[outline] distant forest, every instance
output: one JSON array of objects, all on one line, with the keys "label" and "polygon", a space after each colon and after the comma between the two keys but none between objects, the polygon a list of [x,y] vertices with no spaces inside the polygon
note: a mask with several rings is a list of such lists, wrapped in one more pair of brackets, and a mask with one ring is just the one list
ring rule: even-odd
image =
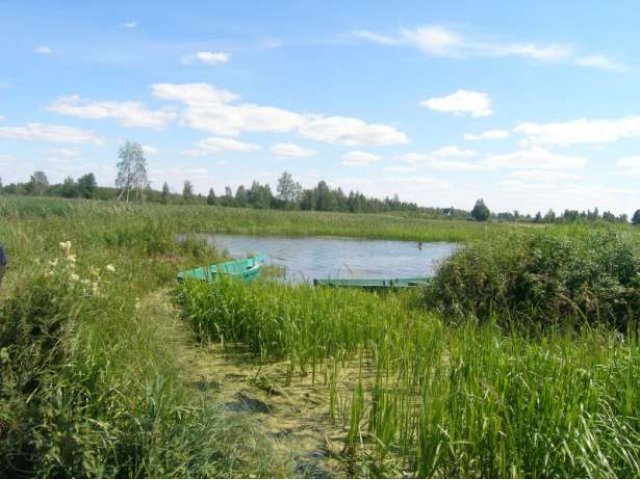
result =
[{"label": "distant forest", "polygon": [[[207,195],[194,192],[193,185],[188,179],[184,183],[182,192],[172,192],[166,181],[160,190],[153,189],[147,181],[144,187],[131,188],[125,200],[122,188],[98,186],[94,173],[88,173],[75,179],[68,177],[61,183],[51,184],[43,171],[36,171],[28,181],[3,185],[0,177],[0,194],[61,197],[138,202],[148,202],[177,205],[211,205],[242,208],[365,213],[410,212],[429,218],[466,219],[480,221],[492,220],[510,222],[553,223],[605,221],[627,223],[629,219],[626,214],[615,215],[607,210],[601,214],[597,209],[584,211],[570,210],[557,214],[552,210],[534,215],[520,213],[516,210],[509,212],[492,212],[480,198],[470,211],[453,208],[421,207],[414,203],[401,201],[396,195],[382,199],[368,197],[357,191],[344,192],[340,187],[334,188],[322,181],[312,188],[304,188],[287,172],[283,172],[278,181],[275,193],[269,185],[253,181],[248,188],[241,184],[234,191],[229,185],[218,195],[211,187]],[[640,225],[640,210],[632,217],[632,223]]]}]

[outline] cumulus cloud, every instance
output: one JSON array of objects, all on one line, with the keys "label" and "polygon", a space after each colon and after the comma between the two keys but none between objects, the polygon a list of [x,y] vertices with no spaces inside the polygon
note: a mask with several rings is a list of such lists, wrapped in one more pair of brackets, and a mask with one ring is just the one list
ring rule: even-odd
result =
[{"label": "cumulus cloud", "polygon": [[231,56],[230,53],[224,52],[199,51],[193,54],[188,55],[182,58],[182,62],[185,64],[192,64],[198,62],[209,65],[214,65],[227,63],[230,59]]},{"label": "cumulus cloud", "polygon": [[491,37],[467,35],[460,31],[441,25],[429,25],[411,29],[403,29],[392,34],[383,34],[362,29],[352,32],[353,37],[388,46],[406,46],[415,48],[432,57],[462,58],[475,57],[521,57],[534,59],[539,61],[554,62],[562,61],[584,67],[615,71],[623,71],[627,68],[602,54],[579,54],[572,45],[555,43],[545,44],[539,44],[531,42],[516,42],[501,40]]},{"label": "cumulus cloud", "polygon": [[165,83],[153,85],[153,94],[159,98],[181,102],[186,106],[181,113],[181,120],[184,126],[204,130],[219,136],[237,136],[244,132],[268,132],[275,133],[294,132],[306,138],[329,143],[352,146],[363,145],[375,146],[399,144],[408,142],[406,135],[391,126],[379,124],[369,124],[358,118],[337,116],[327,116],[315,114],[303,114],[275,107],[258,105],[253,103],[235,103],[240,97],[233,93],[204,83],[176,84]]},{"label": "cumulus cloud", "polygon": [[120,27],[126,29],[133,29],[137,27],[138,23],[137,21],[133,20],[128,20],[130,21],[126,21],[120,24]]},{"label": "cumulus cloud", "polygon": [[488,130],[478,134],[464,134],[464,139],[468,141],[493,140],[497,140],[506,138],[509,136],[509,132],[505,130]]},{"label": "cumulus cloud", "polygon": [[315,156],[316,152],[312,150],[304,148],[298,145],[290,143],[279,143],[272,146],[270,151],[274,154],[279,157],[304,158]]},{"label": "cumulus cloud", "polygon": [[428,99],[420,102],[421,105],[432,110],[460,115],[468,114],[474,117],[483,117],[492,115],[493,111],[491,108],[491,101],[488,95],[483,92],[463,90],[459,90],[449,95]]},{"label": "cumulus cloud", "polygon": [[343,159],[342,164],[350,166],[367,166],[378,161],[382,158],[381,156],[366,152],[360,151],[352,151],[347,153],[342,156]]},{"label": "cumulus cloud", "polygon": [[623,138],[635,138],[640,137],[640,116],[632,116],[620,119],[598,120],[578,119],[568,121],[542,124],[530,122],[522,123],[515,127],[515,132],[525,135],[531,143],[542,145],[548,145],[567,146],[579,144],[602,144],[614,142]]},{"label": "cumulus cloud", "polygon": [[195,149],[188,150],[184,153],[191,156],[201,156],[225,152],[247,152],[259,150],[261,147],[254,144],[242,142],[232,138],[214,137],[208,138],[198,142]]},{"label": "cumulus cloud", "polygon": [[462,149],[456,146],[445,146],[428,153],[420,153],[412,152],[399,156],[401,160],[415,167],[425,167],[433,170],[454,172],[473,171],[480,170],[484,168],[479,162],[464,160],[475,156],[476,154],[473,150],[467,149]]},{"label": "cumulus cloud", "polygon": [[306,121],[298,130],[301,136],[315,140],[338,145],[355,146],[363,145],[372,146],[382,146],[409,143],[406,135],[395,128],[387,125],[377,124],[369,124],[360,119],[352,117],[335,116],[325,117],[314,115],[307,117]]},{"label": "cumulus cloud", "polygon": [[134,101],[94,101],[83,99],[78,95],[72,95],[59,98],[51,104],[47,106],[47,110],[74,117],[94,119],[115,119],[120,125],[128,127],[145,127],[159,129],[164,128],[176,115],[175,111],[171,108],[166,107],[158,110],[149,110],[142,102]]},{"label": "cumulus cloud", "polygon": [[23,126],[9,127],[10,126],[0,127],[0,138],[7,138],[23,140],[52,142],[78,144],[86,143],[101,144],[103,141],[92,132],[68,126],[37,123],[28,123]]}]

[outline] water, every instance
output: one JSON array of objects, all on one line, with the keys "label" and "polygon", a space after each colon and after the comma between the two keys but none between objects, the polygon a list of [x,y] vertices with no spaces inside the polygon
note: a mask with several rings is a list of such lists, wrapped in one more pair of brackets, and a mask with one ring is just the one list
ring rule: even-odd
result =
[{"label": "water", "polygon": [[451,243],[424,243],[420,249],[417,242],[375,240],[366,240],[326,237],[261,237],[241,235],[207,235],[207,242],[219,248],[227,250],[231,256],[238,258],[258,253],[267,254],[266,264],[285,268],[286,280],[294,283],[309,282],[316,278],[375,278],[426,277],[432,275],[439,262],[451,255],[457,246]]}]

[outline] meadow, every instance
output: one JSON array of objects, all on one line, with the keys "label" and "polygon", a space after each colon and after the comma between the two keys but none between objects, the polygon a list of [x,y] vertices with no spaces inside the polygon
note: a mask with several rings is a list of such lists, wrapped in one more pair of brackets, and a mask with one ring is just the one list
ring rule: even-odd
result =
[{"label": "meadow", "polygon": [[[270,416],[291,421],[293,436],[306,428],[328,438],[318,455],[324,476],[517,477],[636,477],[640,475],[640,360],[637,337],[640,238],[630,226],[615,225],[519,227],[505,224],[407,218],[396,216],[250,210],[0,197],[0,240],[9,252],[10,268],[0,288],[0,466],[3,476],[227,477],[315,475],[301,467],[285,439],[263,428]],[[266,235],[327,235],[430,241],[457,241],[468,245],[445,264],[427,290],[381,293],[284,285],[267,281],[246,285],[231,281],[208,284],[189,282],[179,290],[175,282],[176,271],[225,257],[189,235],[203,232]],[[225,385],[233,382],[244,371],[235,399],[263,392],[250,401],[262,411],[233,410],[224,395]],[[311,403],[318,412],[314,423],[296,421]],[[186,234],[186,242],[176,242],[177,234]],[[214,363],[219,376],[205,367]]]}]

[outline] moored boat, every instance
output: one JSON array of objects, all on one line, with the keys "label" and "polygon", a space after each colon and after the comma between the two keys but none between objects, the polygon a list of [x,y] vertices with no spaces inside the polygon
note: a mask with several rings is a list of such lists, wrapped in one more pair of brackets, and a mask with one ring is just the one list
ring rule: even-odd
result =
[{"label": "moored boat", "polygon": [[413,278],[398,278],[376,279],[351,279],[339,278],[313,279],[314,286],[346,287],[351,288],[376,289],[397,288],[409,288],[423,286],[427,284],[429,280],[427,277],[415,277]]},{"label": "moored boat", "polygon": [[260,276],[262,266],[266,258],[262,253],[254,256],[201,267],[180,271],[177,275],[177,279],[180,283],[187,278],[208,281],[214,281],[222,276],[228,276],[240,279],[245,282],[249,282],[254,280]]}]

